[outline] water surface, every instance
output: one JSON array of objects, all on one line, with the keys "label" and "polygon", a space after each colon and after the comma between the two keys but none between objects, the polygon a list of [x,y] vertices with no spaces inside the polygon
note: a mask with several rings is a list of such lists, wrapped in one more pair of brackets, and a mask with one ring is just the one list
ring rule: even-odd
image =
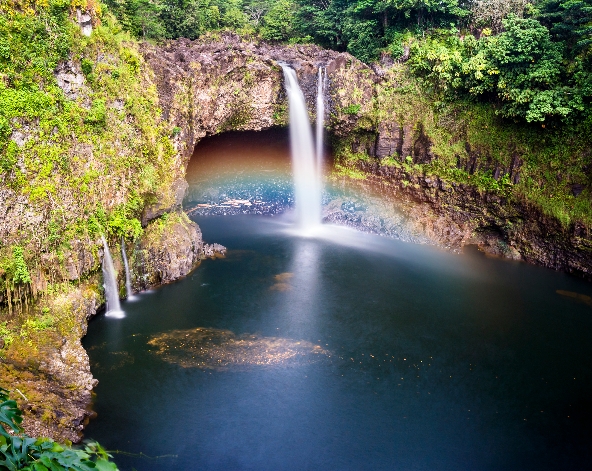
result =
[{"label": "water surface", "polygon": [[[89,425],[87,434],[112,449],[163,457],[155,460],[116,454],[121,469],[278,470],[449,470],[561,470],[591,469],[591,409],[589,395],[592,382],[591,308],[582,298],[558,295],[557,290],[592,295],[590,284],[566,275],[524,264],[491,259],[475,253],[459,256],[426,247],[363,234],[348,238],[338,229],[334,238],[349,240],[345,246],[329,239],[301,238],[290,233],[282,219],[259,216],[205,217],[198,220],[206,239],[228,246],[228,258],[206,261],[186,279],[141,296],[137,302],[123,304],[126,319],[99,317],[91,322],[85,342],[98,383],[95,407],[99,417]],[[227,335],[254,337],[258,346],[274,343],[283,352],[300,342],[302,352],[283,361],[233,363],[216,366],[217,355],[241,358],[227,348]],[[170,346],[177,362],[163,356],[150,341],[172,331],[185,332],[192,343],[184,352],[181,341]],[[191,359],[200,340],[210,351],[206,367]],[[240,355],[262,355],[262,351],[243,346]],[[197,328],[205,329],[211,340],[194,337]],[[218,335],[226,338],[211,351]]]},{"label": "water surface", "polygon": [[[314,237],[300,237],[290,223],[290,214],[277,215],[293,203],[287,131],[275,130],[270,132],[225,134],[199,143],[187,172],[190,186],[186,202],[197,219],[206,241],[227,245],[227,258],[205,261],[187,278],[124,303],[125,319],[95,317],[84,340],[98,384],[95,406],[98,415],[86,432],[111,450],[122,450],[114,458],[123,470],[455,470],[592,470],[592,342],[592,286],[582,280],[535,266],[483,257],[475,250],[459,256],[430,247],[329,227]],[[342,186],[324,198],[353,218],[380,222],[390,235],[404,235],[404,221],[391,214],[392,205]],[[196,216],[202,214],[242,214],[237,216]]]}]

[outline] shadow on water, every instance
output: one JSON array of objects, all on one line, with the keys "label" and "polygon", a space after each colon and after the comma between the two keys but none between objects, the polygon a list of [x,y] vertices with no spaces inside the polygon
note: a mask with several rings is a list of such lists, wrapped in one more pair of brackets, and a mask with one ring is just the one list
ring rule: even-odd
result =
[{"label": "shadow on water", "polygon": [[[592,342],[592,285],[570,276],[526,264],[488,258],[473,249],[457,256],[428,246],[416,245],[330,226],[304,236],[291,230],[290,213],[279,216],[194,216],[206,239],[229,247],[226,259],[208,260],[182,281],[137,296],[134,302],[123,301],[124,320],[99,316],[90,323],[85,343],[97,379],[95,410],[99,417],[90,424],[86,433],[112,450],[124,450],[114,458],[123,470],[493,470],[592,470]],[[195,173],[193,195],[211,193],[216,198],[263,198],[267,194],[289,201],[289,191],[272,183],[286,178],[289,166],[286,141],[270,142],[287,152],[281,157],[272,179],[262,178],[258,169],[240,167],[232,153],[227,156],[229,172],[224,172],[215,147],[210,163]],[[261,134],[253,152],[271,135]],[[238,146],[232,139],[223,146]]]}]

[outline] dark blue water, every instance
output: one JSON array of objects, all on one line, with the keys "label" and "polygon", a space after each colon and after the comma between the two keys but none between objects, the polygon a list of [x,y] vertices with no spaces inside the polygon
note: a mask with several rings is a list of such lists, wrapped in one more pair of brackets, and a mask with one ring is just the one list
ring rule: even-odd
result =
[{"label": "dark blue water", "polygon": [[[128,317],[120,320],[99,316],[91,322],[84,343],[89,352],[93,372],[99,380],[95,405],[98,416],[87,428],[87,436],[98,440],[110,450],[121,450],[114,460],[126,470],[592,470],[592,341],[592,308],[585,301],[558,294],[557,289],[592,296],[592,285],[570,276],[521,263],[489,259],[476,252],[458,255],[369,235],[333,232],[323,239],[304,239],[285,231],[278,217],[233,216],[198,218],[205,239],[228,246],[227,258],[206,261],[184,280],[143,295],[135,302],[122,304]],[[147,343],[151,338],[173,330],[192,332],[197,327],[228,330],[237,335],[256,334],[258,339],[280,339],[322,347],[324,354],[266,364],[235,364],[222,369],[191,366],[193,353],[189,352],[184,366],[168,361]],[[180,346],[175,354],[181,359],[185,353]]]}]

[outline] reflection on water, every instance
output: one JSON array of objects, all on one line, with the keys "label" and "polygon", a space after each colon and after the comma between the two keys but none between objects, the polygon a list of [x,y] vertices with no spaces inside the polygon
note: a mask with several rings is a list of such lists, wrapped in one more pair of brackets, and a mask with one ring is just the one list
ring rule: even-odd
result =
[{"label": "reflection on water", "polygon": [[292,203],[293,199],[288,129],[273,129],[263,133],[251,132],[233,132],[205,139],[197,145],[193,156],[189,163],[186,176],[189,186],[185,199],[185,205],[191,206],[190,214],[240,214],[244,213],[263,214],[272,214],[280,212]]},{"label": "reflection on water", "polygon": [[287,291],[292,289],[292,285],[289,282],[292,277],[293,277],[294,273],[285,272],[287,273],[282,273],[274,276],[275,283],[270,287],[270,290],[283,291]]},{"label": "reflection on water", "polygon": [[592,306],[592,297],[590,296],[574,292],[562,290],[557,290],[556,292],[562,296],[568,297],[584,303],[590,306]]},{"label": "reflection on water", "polygon": [[238,336],[229,330],[206,328],[195,329],[177,330],[156,335],[148,341],[148,345],[156,348],[156,353],[167,362],[187,368],[194,368],[219,370],[243,368],[253,366],[291,366],[303,361],[308,362],[313,361],[316,355],[328,355],[328,352],[317,345],[303,340],[299,341],[275,337],[264,337],[253,334],[243,334]]}]

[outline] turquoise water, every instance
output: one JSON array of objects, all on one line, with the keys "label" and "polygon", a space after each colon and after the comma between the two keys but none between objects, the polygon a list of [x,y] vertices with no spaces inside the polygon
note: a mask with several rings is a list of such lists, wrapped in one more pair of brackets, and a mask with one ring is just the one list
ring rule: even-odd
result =
[{"label": "turquoise water", "polygon": [[[228,246],[227,258],[204,261],[192,274],[178,282],[140,295],[136,301],[121,303],[127,317],[117,320],[100,315],[91,321],[84,345],[88,350],[93,373],[99,380],[94,407],[98,414],[85,433],[116,452],[115,460],[123,470],[592,470],[592,344],[590,340],[592,321],[592,285],[577,278],[523,263],[487,258],[475,250],[459,256],[430,247],[330,227],[318,238],[303,238],[291,231],[290,215],[252,216],[195,216],[207,241]],[[257,181],[257,164],[242,168],[237,161],[226,176],[221,170],[217,186],[230,193],[243,184],[238,173]],[[269,188],[289,168],[278,154],[275,178],[260,177],[259,188]],[[277,186],[268,190],[281,197],[286,194]]]}]

